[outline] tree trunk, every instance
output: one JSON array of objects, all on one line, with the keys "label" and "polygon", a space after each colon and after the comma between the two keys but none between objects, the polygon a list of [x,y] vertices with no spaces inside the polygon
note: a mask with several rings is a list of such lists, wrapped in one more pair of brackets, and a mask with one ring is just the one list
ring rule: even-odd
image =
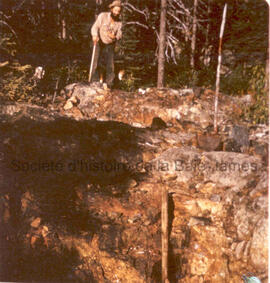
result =
[{"label": "tree trunk", "polygon": [[46,8],[45,1],[43,0],[41,2],[41,18],[44,19],[45,17],[45,10]]},{"label": "tree trunk", "polygon": [[62,2],[62,0],[58,0],[57,4],[58,10],[58,23],[59,27],[58,38],[64,40],[67,38],[67,32],[66,21],[64,15],[63,7]]},{"label": "tree trunk", "polygon": [[96,0],[96,4],[95,15],[95,20],[100,12],[101,7],[103,3],[103,0]]},{"label": "tree trunk", "polygon": [[211,53],[209,46],[209,37],[210,27],[210,23],[209,18],[210,20],[211,4],[211,0],[208,0],[207,16],[208,20],[206,28],[206,35],[204,51],[204,64],[207,68],[209,66],[210,62],[210,51]]},{"label": "tree trunk", "polygon": [[160,88],[164,86],[164,79],[165,59],[165,54],[166,34],[166,14],[167,4],[167,0],[161,0],[161,8],[160,27],[159,45],[158,64],[158,74],[157,87]]},{"label": "tree trunk", "polygon": [[270,68],[270,1],[267,3],[269,4],[269,8],[268,11],[269,9],[268,16],[269,16],[268,21],[268,56],[266,62],[266,69],[265,73],[266,77],[265,82],[265,91],[268,92],[269,92],[269,98],[270,96],[270,76],[269,78],[270,74],[269,72]]},{"label": "tree trunk", "polygon": [[58,39],[61,39],[62,38],[62,34],[60,29],[61,23],[61,0],[58,0],[57,3],[58,13],[57,18],[58,34]]},{"label": "tree trunk", "polygon": [[66,23],[65,18],[62,18],[62,39],[65,40],[66,38],[67,32],[66,27]]},{"label": "tree trunk", "polygon": [[193,20],[192,29],[192,34],[191,51],[191,55],[190,64],[193,71],[194,69],[194,58],[195,54],[196,38],[197,22],[197,15],[196,17],[197,12],[198,0],[194,0]]}]

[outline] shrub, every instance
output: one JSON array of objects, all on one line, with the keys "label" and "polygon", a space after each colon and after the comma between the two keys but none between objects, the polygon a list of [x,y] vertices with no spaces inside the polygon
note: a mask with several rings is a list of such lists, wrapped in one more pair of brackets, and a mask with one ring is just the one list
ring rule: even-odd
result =
[{"label": "shrub", "polygon": [[268,91],[266,87],[266,79],[267,81],[265,70],[265,66],[261,64],[253,67],[250,71],[250,78],[248,83],[249,89],[254,95],[254,98],[255,102],[252,106],[248,107],[244,113],[244,117],[249,120],[254,124],[259,123],[264,123],[268,124],[269,99],[268,95]]},{"label": "shrub", "polygon": [[34,82],[32,82],[30,78],[34,75],[34,71],[31,65],[21,65],[17,62],[14,62],[2,68],[1,72],[0,87],[0,94],[4,99],[16,101],[26,101],[30,100],[34,92],[35,87]]}]

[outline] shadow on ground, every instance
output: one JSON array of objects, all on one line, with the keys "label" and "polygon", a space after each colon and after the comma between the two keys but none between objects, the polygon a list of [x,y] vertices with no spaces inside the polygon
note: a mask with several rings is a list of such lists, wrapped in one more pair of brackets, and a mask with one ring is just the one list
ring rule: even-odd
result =
[{"label": "shadow on ground", "polygon": [[[1,222],[1,262],[0,279],[4,281],[48,281],[69,282],[80,281],[73,270],[80,260],[75,250],[68,250],[62,246],[56,234],[50,236],[55,238],[55,242],[58,246],[47,248],[42,239],[37,239],[34,245],[26,245],[27,234],[32,220],[39,216],[42,220],[42,224],[48,226],[50,232],[52,227],[64,234],[73,235],[79,235],[84,232],[90,241],[94,234],[99,231],[104,220],[83,205],[83,201],[78,194],[78,188],[90,188],[100,195],[113,196],[112,189],[117,192],[113,197],[123,197],[126,193],[125,181],[134,174],[128,165],[140,159],[140,150],[137,144],[136,129],[125,124],[116,122],[76,121],[65,118],[61,118],[51,121],[38,121],[23,117],[15,121],[6,121],[0,124],[0,130],[2,143],[1,147],[4,157],[1,168],[4,177],[1,186],[1,198],[7,201],[5,205],[9,208],[9,216]],[[27,205],[22,206],[22,200],[27,192],[36,200],[32,206],[30,198]],[[88,276],[89,282],[93,282],[90,270]],[[112,228],[108,230],[114,230],[113,223],[109,223]],[[4,214],[4,208],[0,211]]]}]

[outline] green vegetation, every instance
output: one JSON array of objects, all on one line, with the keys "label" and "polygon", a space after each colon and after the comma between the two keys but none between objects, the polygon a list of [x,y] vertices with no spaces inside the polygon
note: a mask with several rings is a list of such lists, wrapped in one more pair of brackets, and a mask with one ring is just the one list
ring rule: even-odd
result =
[{"label": "green vegetation", "polygon": [[268,123],[269,100],[268,91],[266,87],[267,82],[266,81],[265,66],[261,65],[258,65],[251,68],[250,73],[250,78],[248,82],[248,86],[249,85],[251,90],[254,94],[255,103],[247,109],[246,113],[245,114],[245,118],[247,118],[253,122],[254,123]]},{"label": "green vegetation", "polygon": [[[53,4],[47,0],[39,1],[13,1],[3,0],[0,7],[0,26],[1,30],[0,49],[0,96],[5,99],[20,101],[33,101],[33,98],[42,93],[52,98],[58,83],[58,91],[66,85],[78,81],[87,83],[91,53],[91,44],[90,29],[95,19],[96,7],[95,1],[67,1],[58,0]],[[268,103],[266,86],[267,28],[268,7],[264,0],[241,1],[231,0],[228,3],[228,12],[224,35],[221,82],[220,91],[232,95],[241,95],[252,93],[255,103],[244,111],[243,117],[253,123],[268,123]],[[192,16],[192,8],[191,1],[181,1],[187,10],[179,9],[178,18],[182,25],[171,16],[174,10],[169,10],[167,31],[171,38],[166,52],[165,87],[180,88],[198,86],[215,89],[215,85],[217,58],[218,40],[222,10],[225,1],[209,1],[207,5],[204,1],[199,1],[198,14],[198,23],[196,36],[195,63],[194,69],[190,67],[192,21],[183,14],[189,11]],[[122,14],[123,28],[123,37],[116,47],[116,70],[125,69],[126,73],[125,79],[119,86],[128,92],[143,87],[156,86],[157,72],[157,36],[159,28],[160,1],[144,1],[128,0]],[[43,66],[45,70],[45,76],[41,85],[36,85],[32,78],[36,66]],[[111,1],[97,1],[103,4],[98,11],[106,10],[107,4]],[[171,52],[174,45],[174,54]]]}]

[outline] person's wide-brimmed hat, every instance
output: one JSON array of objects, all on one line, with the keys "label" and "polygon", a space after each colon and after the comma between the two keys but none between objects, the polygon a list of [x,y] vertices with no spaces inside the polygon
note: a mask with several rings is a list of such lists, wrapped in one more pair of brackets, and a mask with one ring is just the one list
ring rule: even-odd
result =
[{"label": "person's wide-brimmed hat", "polygon": [[117,7],[121,7],[121,1],[113,1],[109,6],[109,8]]}]

